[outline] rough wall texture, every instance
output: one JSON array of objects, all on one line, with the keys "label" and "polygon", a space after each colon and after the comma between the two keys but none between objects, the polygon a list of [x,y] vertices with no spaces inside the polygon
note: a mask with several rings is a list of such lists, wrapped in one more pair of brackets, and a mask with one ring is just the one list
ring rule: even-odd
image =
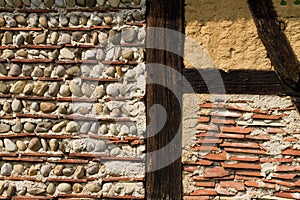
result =
[{"label": "rough wall texture", "polygon": [[[264,47],[258,36],[256,28],[249,9],[246,0],[237,1],[233,0],[222,0],[218,1],[210,0],[186,0],[186,34],[205,49],[206,49],[214,62],[217,68],[225,70],[236,69],[267,70],[271,70],[272,68]],[[297,56],[300,56],[299,43],[299,20],[300,6],[294,4],[292,0],[287,0],[288,4],[284,6],[280,5],[280,0],[274,0],[274,4],[279,16],[286,24],[285,32]],[[188,67],[196,67],[191,65],[186,62]],[[207,66],[204,65],[199,67],[205,68]]]},{"label": "rough wall texture", "polygon": [[145,67],[143,63],[143,46],[145,39],[144,23],[145,1],[134,0],[52,0],[0,0],[0,35],[1,39],[0,80],[0,157],[0,191],[1,199],[18,199],[91,198],[101,199],[128,198],[144,199],[143,181],[145,176],[144,157],[145,108],[142,98],[145,92]]},{"label": "rough wall texture", "polygon": [[222,102],[211,100],[212,96],[187,94],[184,97],[183,142],[184,151],[182,160],[184,164],[183,175],[183,183],[185,199],[231,199],[251,199],[255,198],[262,199],[272,199],[277,197],[281,197],[287,199],[299,199],[299,182],[298,178],[300,153],[299,148],[300,117],[289,97],[245,95],[229,95],[221,97],[226,100]]}]

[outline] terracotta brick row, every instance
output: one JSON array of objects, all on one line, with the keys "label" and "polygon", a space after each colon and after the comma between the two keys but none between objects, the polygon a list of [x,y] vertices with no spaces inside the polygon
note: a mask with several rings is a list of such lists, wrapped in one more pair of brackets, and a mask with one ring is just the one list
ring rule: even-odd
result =
[{"label": "terracotta brick row", "polygon": [[204,200],[208,200],[212,198],[209,196],[185,196],[184,195],[183,200],[201,200],[199,199]]},{"label": "terracotta brick row", "polygon": [[197,190],[191,193],[192,196],[208,196],[206,195],[212,196],[216,196],[217,194],[215,190],[213,189],[199,189],[201,190]]},{"label": "terracotta brick row", "polygon": [[299,193],[295,193],[283,192],[278,192],[274,193],[274,196],[283,198],[292,199],[299,199],[300,196]]},{"label": "terracotta brick row", "polygon": [[52,196],[20,196],[16,197],[18,196],[14,196],[10,199],[15,200],[52,200],[56,198]]},{"label": "terracotta brick row", "polygon": [[79,179],[63,178],[47,178],[46,180],[50,182],[60,182],[75,183],[87,183],[88,181],[88,179]]},{"label": "terracotta brick row", "polygon": [[221,131],[227,133],[235,133],[246,134],[250,134],[251,132],[251,130],[252,132],[254,128],[246,128],[239,126],[231,126],[227,127],[225,126],[221,128]]},{"label": "terracotta brick row", "polygon": [[89,162],[88,160],[74,159],[65,159],[55,160],[47,159],[47,162],[54,163],[58,163],[73,164],[88,164]]},{"label": "terracotta brick row", "polygon": [[245,137],[246,139],[259,140],[264,141],[268,141],[272,138],[271,137],[270,135],[256,135],[254,136],[250,135],[246,135]]},{"label": "terracotta brick row", "polygon": [[243,116],[243,114],[239,112],[233,113],[235,112],[230,112],[226,111],[228,112],[211,112],[210,115],[213,116],[219,117],[234,118],[239,118]]},{"label": "terracotta brick row", "polygon": [[236,163],[232,164],[228,163],[221,163],[222,167],[226,168],[235,169],[250,169],[259,170],[261,169],[261,165],[260,164],[256,164],[242,163]]},{"label": "terracotta brick row", "polygon": [[213,162],[211,161],[201,159],[195,162],[186,162],[183,164],[190,165],[194,165],[205,166],[209,166],[213,164]]},{"label": "terracotta brick row", "polygon": [[290,180],[294,179],[297,175],[298,174],[286,174],[288,173],[281,174],[277,173],[273,173],[272,176],[272,177],[282,179],[286,179]]},{"label": "terracotta brick row", "polygon": [[220,145],[220,146],[225,147],[241,148],[259,149],[260,147],[261,146],[257,143],[250,142],[244,143],[229,142],[225,142],[221,144]]},{"label": "terracotta brick row", "polygon": [[143,177],[138,178],[137,176],[137,178],[129,177],[110,177],[106,178],[102,178],[102,181],[105,182],[113,182],[126,181],[137,182],[141,182],[145,180]]},{"label": "terracotta brick row", "polygon": [[196,182],[196,186],[199,187],[215,187],[215,182],[205,182],[201,181],[203,182]]},{"label": "terracotta brick row", "polygon": [[248,157],[244,156],[231,156],[230,155],[229,160],[236,161],[252,162],[255,162],[259,161],[259,157],[250,157],[246,156]]},{"label": "terracotta brick row", "polygon": [[278,120],[287,115],[284,114],[278,115],[268,115],[260,114],[256,114],[251,117],[254,119],[269,120]]},{"label": "terracotta brick row", "polygon": [[7,157],[3,157],[0,159],[4,161],[19,162],[29,162],[38,163],[42,163],[46,160],[43,159],[29,158],[21,158]]},{"label": "terracotta brick row", "polygon": [[210,102],[202,104],[201,103],[200,108],[225,108],[225,105],[220,103],[213,103]]},{"label": "terracotta brick row", "polygon": [[247,171],[236,171],[235,174],[240,175],[247,176],[262,177],[262,176],[261,172]]},{"label": "terracotta brick row", "polygon": [[265,179],[263,179],[263,182],[268,183],[276,184],[288,187],[293,187],[297,185],[298,184],[293,183],[295,182],[291,182],[278,180],[269,179],[271,180]]},{"label": "terracotta brick row", "polygon": [[211,122],[215,124],[219,124],[224,125],[222,124],[227,125],[234,125],[235,123],[235,121],[234,120],[226,119],[213,118],[212,117]]},{"label": "terracotta brick row", "polygon": [[13,176],[7,177],[8,176],[3,177],[0,176],[0,180],[4,180],[17,181],[31,181],[38,182],[42,182],[42,180],[40,180],[34,177],[17,176]]},{"label": "terracotta brick row", "polygon": [[218,147],[214,146],[206,146],[200,145],[202,146],[196,146],[191,148],[191,150],[196,151],[217,151],[218,149]]},{"label": "terracotta brick row", "polygon": [[256,109],[252,110],[245,109],[237,106],[226,106],[226,109],[231,110],[233,110],[243,112],[249,112],[263,114],[269,114],[269,111],[264,111],[260,109]]},{"label": "terracotta brick row", "polygon": [[220,152],[222,153],[216,154],[209,154],[203,157],[204,158],[209,160],[218,161],[225,161],[227,158],[227,153],[224,151]]},{"label": "terracotta brick row", "polygon": [[204,138],[206,139],[200,139],[195,142],[198,144],[220,144],[224,141],[221,139],[208,139]]},{"label": "terracotta brick row", "polygon": [[128,196],[116,196],[102,195],[101,199],[128,199],[139,200],[143,200],[146,198],[144,197],[130,196],[126,195]]},{"label": "terracotta brick row", "polygon": [[260,158],[260,162],[262,163],[269,162],[269,163],[276,162],[285,163],[289,163],[293,162],[294,158]]},{"label": "terracotta brick row", "polygon": [[254,154],[260,154],[265,155],[266,153],[266,151],[262,150],[247,149],[231,148],[224,148],[225,151],[230,152],[239,153]]},{"label": "terracotta brick row", "polygon": [[222,134],[216,134],[215,136],[216,138],[229,139],[244,139],[245,137],[245,135],[241,134],[226,134],[220,133]]}]

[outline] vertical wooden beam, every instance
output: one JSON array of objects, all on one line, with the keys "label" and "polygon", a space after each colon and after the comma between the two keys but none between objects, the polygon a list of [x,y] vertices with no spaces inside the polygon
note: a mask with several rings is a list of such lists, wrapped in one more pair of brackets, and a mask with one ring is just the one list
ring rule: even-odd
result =
[{"label": "vertical wooden beam", "polygon": [[[147,125],[152,124],[147,129],[147,151],[146,166],[147,170],[146,179],[146,199],[181,199],[182,195],[181,158],[181,92],[181,87],[182,74],[184,43],[182,34],[174,34],[174,32],[153,29],[147,32],[147,39],[146,44],[148,49],[146,53],[147,73],[147,83],[155,83],[159,81],[161,84],[147,84],[147,114],[151,109],[151,117],[147,115]],[[184,0],[148,0],[147,15],[147,27],[171,29],[180,33],[184,33]],[[151,107],[157,104],[163,106],[167,114],[167,118],[162,129],[159,127],[164,120],[161,111],[155,107]],[[170,161],[167,166],[161,167],[161,164],[166,162]],[[171,49],[177,53],[167,51]]]}]

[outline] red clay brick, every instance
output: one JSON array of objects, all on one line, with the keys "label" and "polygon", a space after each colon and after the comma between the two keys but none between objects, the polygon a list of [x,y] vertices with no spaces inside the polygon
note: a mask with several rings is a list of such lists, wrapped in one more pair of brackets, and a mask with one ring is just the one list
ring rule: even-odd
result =
[{"label": "red clay brick", "polygon": [[246,135],[245,138],[250,139],[257,140],[268,141],[272,138],[271,137],[270,135],[258,135],[254,136],[250,135]]},{"label": "red clay brick", "polygon": [[223,142],[223,140],[221,139],[201,139],[197,140],[197,143],[200,144],[219,144]]},{"label": "red clay brick", "polygon": [[203,177],[208,178],[223,177],[227,176],[229,174],[228,171],[227,171],[222,167],[215,167],[213,168],[207,168],[204,170]]},{"label": "red clay brick", "polygon": [[234,156],[230,156],[229,160],[241,161],[250,162],[254,162],[259,161],[259,157],[246,157]]},{"label": "red clay brick", "polygon": [[220,183],[220,187],[225,188],[234,188],[239,191],[244,191],[245,189],[244,182],[228,181],[221,181]]},{"label": "red clay brick", "polygon": [[272,177],[282,179],[286,179],[290,180],[294,179],[297,175],[298,174],[286,174],[288,173],[282,174],[274,173],[273,172]]},{"label": "red clay brick", "polygon": [[234,173],[238,175],[253,176],[258,177],[262,177],[261,172],[246,171],[238,171]]},{"label": "red clay brick", "polygon": [[225,161],[226,159],[226,155],[227,155],[225,151],[221,151],[223,152],[219,154],[209,154],[203,157],[210,160],[219,161]]},{"label": "red clay brick", "polygon": [[214,132],[206,132],[204,133],[200,133],[196,134],[196,137],[215,137],[216,133]]},{"label": "red clay brick", "polygon": [[258,183],[254,181],[245,181],[245,185],[251,187],[259,187],[259,183]]},{"label": "red clay brick", "polygon": [[234,179],[237,180],[252,181],[260,179],[257,177],[243,176],[239,175],[235,175]]},{"label": "red clay brick", "polygon": [[228,127],[222,127],[221,130],[222,132],[231,133],[237,133],[246,134],[250,134],[251,132],[254,128],[246,128],[239,126],[232,126]]},{"label": "red clay brick", "polygon": [[299,193],[295,193],[281,192],[277,192],[273,194],[277,197],[278,197],[290,199],[300,199],[300,195]]},{"label": "red clay brick", "polygon": [[209,166],[213,164],[213,162],[212,161],[204,160],[201,159],[196,162],[187,162],[184,164],[191,165],[196,165],[205,166]]},{"label": "red clay brick", "polygon": [[232,139],[244,139],[245,137],[245,135],[239,134],[216,134],[215,137],[217,138]]},{"label": "red clay brick", "polygon": [[218,126],[214,125],[207,125],[201,124],[197,126],[198,131],[199,130],[210,131],[218,131]]},{"label": "red clay brick", "polygon": [[259,114],[255,114],[251,117],[254,119],[269,120],[278,120],[287,115],[284,114],[278,115],[269,115]]},{"label": "red clay brick", "polygon": [[281,185],[288,187],[294,187],[295,185],[295,183],[293,182],[282,181],[274,180],[270,180],[264,179],[263,181],[267,183],[271,183]]},{"label": "red clay brick", "polygon": [[215,182],[196,182],[196,186],[199,187],[214,187],[215,186]]},{"label": "red clay brick", "polygon": [[200,108],[223,108],[226,106],[223,104],[217,103],[213,103],[209,102],[207,103],[202,104],[201,103]]},{"label": "red clay brick", "polygon": [[218,147],[212,146],[202,146],[204,145],[200,146],[192,147],[191,150],[198,151],[217,151],[218,149]]},{"label": "red clay brick", "polygon": [[252,148],[257,149],[255,148],[260,148],[260,145],[256,143],[246,142],[248,143],[239,143],[229,142],[225,142],[220,145],[220,146],[224,147],[228,147],[243,148]]},{"label": "red clay brick", "polygon": [[210,121],[210,117],[204,116],[200,116],[200,119],[199,117],[198,122],[203,123],[208,123]]},{"label": "red clay brick", "polygon": [[216,191],[213,189],[200,189],[202,190],[197,190],[191,193],[192,196],[208,196],[206,195],[212,196],[217,195]]},{"label": "red clay brick", "polygon": [[231,176],[220,177],[216,177],[212,179],[216,180],[234,180],[234,175],[230,175]]},{"label": "red clay brick", "polygon": [[282,141],[287,142],[298,142],[298,139],[296,138],[284,138],[284,140]]},{"label": "red clay brick", "polygon": [[296,156],[300,156],[300,150],[288,149],[286,151],[285,149],[282,153],[282,155],[289,155]]},{"label": "red clay brick", "polygon": [[260,162],[263,163],[268,162],[272,163],[273,162],[288,163],[293,162],[294,159],[292,158],[260,158]]},{"label": "red clay brick", "polygon": [[197,167],[185,167],[184,166],[183,171],[189,172],[193,172],[197,170],[199,168]]},{"label": "red clay brick", "polygon": [[281,128],[274,128],[268,127],[267,130],[268,133],[270,134],[285,133],[287,132],[283,129]]},{"label": "red clay brick", "polygon": [[256,164],[242,163],[228,164],[230,163],[221,163],[222,167],[226,168],[241,169],[255,169],[259,170],[261,169],[261,165],[260,164]]},{"label": "red clay brick", "polygon": [[183,200],[208,200],[212,198],[209,196],[185,196],[184,195]]},{"label": "red clay brick", "polygon": [[235,121],[233,120],[224,119],[212,118],[211,121],[212,123],[217,124],[234,125],[235,123]]},{"label": "red clay brick", "polygon": [[262,155],[266,154],[266,151],[262,150],[246,149],[230,148],[224,148],[225,151],[230,152],[242,153],[251,154],[262,154]]},{"label": "red clay brick", "polygon": [[275,171],[278,172],[286,172],[293,171],[297,171],[297,168],[294,166],[282,165],[278,165],[280,166],[276,166]]},{"label": "red clay brick", "polygon": [[211,116],[224,117],[235,118],[239,118],[243,116],[242,113],[225,112],[218,112],[220,113],[216,112],[214,112],[210,113]]}]

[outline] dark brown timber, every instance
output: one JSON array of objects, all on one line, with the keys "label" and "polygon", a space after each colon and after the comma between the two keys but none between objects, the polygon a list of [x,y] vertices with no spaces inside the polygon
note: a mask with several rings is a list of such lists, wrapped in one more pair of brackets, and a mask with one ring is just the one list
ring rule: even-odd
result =
[{"label": "dark brown timber", "polygon": [[299,62],[291,47],[291,46],[285,34],[284,34],[282,25],[285,25],[277,19],[277,15],[273,5],[272,0],[248,0],[248,4],[252,13],[258,32],[259,36],[263,43],[265,47],[269,57],[276,71],[282,80],[286,82],[290,87],[295,88],[299,87]]},{"label": "dark brown timber", "polygon": [[[163,50],[172,49],[181,54],[183,53],[183,38],[181,34],[174,35],[167,31],[147,31],[147,53],[146,58],[147,66],[148,82],[155,82],[159,79],[165,87],[155,84],[147,84],[147,122],[148,126],[147,129],[147,153],[146,195],[146,199],[181,199],[182,192],[181,163],[181,157],[178,153],[181,155],[181,79],[183,60],[182,56]],[[157,27],[171,29],[181,33],[184,31],[183,25],[184,21],[184,0],[148,0],[147,23],[147,27]],[[165,108],[167,115],[167,120],[164,124],[163,128],[160,130],[159,126],[163,121],[162,113],[157,109],[151,110],[151,119],[149,115],[149,111],[154,104],[159,104]],[[165,150],[163,154],[150,154],[169,145],[170,149]],[[165,167],[159,168],[160,164],[167,160],[176,160]],[[155,65],[148,65],[151,63],[164,65],[167,67],[155,67]],[[165,68],[173,69],[179,72],[179,75],[174,72],[170,72]],[[177,137],[177,140],[172,140]]]}]

